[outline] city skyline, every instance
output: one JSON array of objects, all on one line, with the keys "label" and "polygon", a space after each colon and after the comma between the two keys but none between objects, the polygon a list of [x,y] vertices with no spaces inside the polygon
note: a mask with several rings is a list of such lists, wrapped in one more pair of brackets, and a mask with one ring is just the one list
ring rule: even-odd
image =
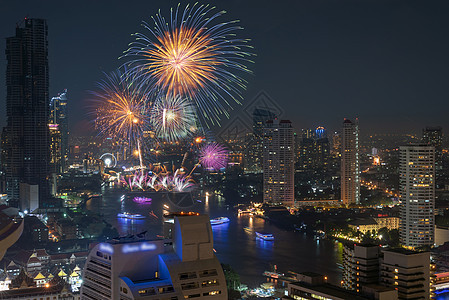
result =
[{"label": "city skyline", "polygon": [[[443,109],[446,105],[447,91],[443,83],[449,76],[445,67],[448,59],[445,54],[449,48],[448,42],[444,40],[448,26],[443,14],[448,4],[440,0],[426,4],[415,1],[371,1],[357,4],[353,1],[334,3],[326,1],[283,3],[274,6],[269,2],[248,2],[244,5],[234,1],[224,3],[211,1],[219,8],[229,12],[223,17],[227,20],[237,19],[245,29],[244,37],[251,39],[257,55],[251,67],[255,74],[245,76],[248,88],[243,94],[243,105],[264,89],[284,110],[283,118],[292,120],[295,129],[323,125],[332,130],[338,129],[342,119],[348,115],[358,116],[365,131],[419,132],[423,127],[437,125],[448,128]],[[139,1],[132,2],[123,14],[119,2],[109,2],[107,8],[101,3],[90,4],[90,9],[86,11],[82,5],[63,4],[50,1],[42,5],[27,1],[19,3],[1,4],[6,17],[2,19],[0,34],[4,37],[11,36],[13,31],[9,25],[19,22],[26,16],[47,19],[51,25],[49,50],[51,71],[50,80],[50,95],[55,95],[66,87],[69,91],[69,111],[73,111],[70,121],[71,132],[76,134],[83,133],[89,121],[85,109],[88,93],[102,77],[102,72],[111,72],[122,63],[117,60],[132,39],[130,34],[141,30],[140,23],[157,13],[157,8],[165,9],[177,4],[171,1],[149,5]],[[4,76],[5,63],[0,66],[0,75]],[[0,80],[0,90],[4,91],[4,80]],[[423,100],[429,104],[425,107],[419,105]],[[267,26],[264,20],[270,17],[271,22]],[[0,105],[0,113],[4,114],[4,105]],[[238,112],[239,106],[234,105],[234,113]]]},{"label": "city skyline", "polygon": [[[6,61],[4,110],[6,118],[1,137],[0,178],[0,294],[6,299],[25,296],[72,299],[251,299],[255,298],[284,299],[445,299],[449,294],[449,140],[445,135],[445,85],[437,81],[446,79],[445,30],[441,11],[449,4],[398,0],[281,2],[274,7],[269,1],[175,3],[159,1],[150,4],[133,0],[124,7],[117,0],[84,6],[48,1],[41,7],[27,0],[19,5],[6,6],[12,15],[26,7],[28,14],[16,23],[15,34],[7,34],[4,49]],[[117,53],[127,31],[127,45]],[[429,64],[429,57],[440,60],[440,65]],[[4,25],[14,29],[13,22]]]}]

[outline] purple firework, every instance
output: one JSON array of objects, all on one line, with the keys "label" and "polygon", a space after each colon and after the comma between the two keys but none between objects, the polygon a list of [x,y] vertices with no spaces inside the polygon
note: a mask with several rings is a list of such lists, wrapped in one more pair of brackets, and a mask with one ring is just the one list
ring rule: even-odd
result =
[{"label": "purple firework", "polygon": [[227,149],[223,146],[217,143],[211,143],[206,145],[201,149],[200,154],[200,158],[199,162],[203,167],[207,169],[218,170],[226,167],[228,159],[228,153]]}]

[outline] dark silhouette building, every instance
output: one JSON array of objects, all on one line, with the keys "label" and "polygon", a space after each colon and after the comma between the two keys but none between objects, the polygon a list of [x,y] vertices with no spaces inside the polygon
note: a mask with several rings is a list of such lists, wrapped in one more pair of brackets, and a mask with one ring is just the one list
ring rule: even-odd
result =
[{"label": "dark silhouette building", "polygon": [[7,116],[7,124],[2,134],[3,142],[3,161],[6,180],[6,187],[9,205],[18,207],[20,196],[20,183],[39,186],[39,202],[43,204],[49,193],[47,178],[49,171],[49,131],[48,127],[49,113],[49,93],[48,42],[47,38],[48,32],[46,20],[25,18],[17,27],[15,36],[6,39],[6,55],[7,61],[6,78],[7,96],[6,100]]},{"label": "dark silhouette building", "polygon": [[265,125],[268,120],[272,120],[277,117],[274,113],[266,109],[254,109],[253,114],[253,127],[252,142],[249,151],[246,163],[248,170],[253,172],[258,173],[262,172],[263,168],[263,141],[264,131]]},{"label": "dark silhouette building", "polygon": [[345,119],[343,123],[342,133],[341,156],[341,198],[344,205],[356,204],[360,204],[360,170],[359,147],[359,133],[358,118],[354,124],[349,119]]},{"label": "dark silhouette building", "polygon": [[302,134],[302,138],[300,142],[299,153],[299,159],[298,164],[300,169],[306,170],[313,169],[322,169],[327,167],[329,162],[330,150],[329,142],[325,128],[320,126],[313,130],[309,129],[303,130]]}]

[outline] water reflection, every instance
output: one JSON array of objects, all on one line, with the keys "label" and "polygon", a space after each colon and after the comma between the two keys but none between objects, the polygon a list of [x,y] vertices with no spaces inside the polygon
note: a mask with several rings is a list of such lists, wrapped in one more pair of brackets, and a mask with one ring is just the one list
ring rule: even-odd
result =
[{"label": "water reflection", "polygon": [[[230,264],[239,274],[243,283],[247,284],[251,287],[255,287],[268,280],[262,274],[265,270],[269,270],[273,265],[277,265],[280,272],[287,273],[288,271],[301,272],[309,271],[316,272],[329,276],[329,281],[335,284],[340,284],[341,276],[337,263],[341,263],[342,245],[328,240],[323,240],[318,243],[302,233],[281,230],[263,219],[246,215],[238,217],[226,204],[224,197],[211,195],[201,198],[202,202],[196,202],[189,210],[209,214],[211,218],[228,217],[231,222],[212,226],[214,238],[214,247],[217,256],[222,263]],[[147,230],[147,238],[156,238],[163,234],[163,214],[172,210],[172,204],[156,193],[145,195],[152,198],[151,204],[141,204],[135,203],[128,196],[123,202],[119,201],[123,191],[106,190],[102,199],[93,199],[86,204],[86,208],[103,214],[105,220],[117,229],[121,235],[134,234]],[[128,221],[117,218],[119,212],[137,213],[146,216],[143,220]],[[275,241],[266,241],[255,238],[255,231],[259,231],[274,234]],[[251,230],[246,231],[245,226]]]}]

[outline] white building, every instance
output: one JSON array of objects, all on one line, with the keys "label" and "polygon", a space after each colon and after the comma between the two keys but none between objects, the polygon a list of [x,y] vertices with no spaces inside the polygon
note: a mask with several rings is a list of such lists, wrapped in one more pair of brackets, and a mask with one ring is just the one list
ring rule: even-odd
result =
[{"label": "white building", "polygon": [[293,206],[294,202],[294,136],[292,124],[289,120],[281,120],[275,119],[266,122],[264,130],[264,135],[263,146],[264,150],[263,163],[264,195],[264,202],[275,203],[280,203],[289,206]]},{"label": "white building", "polygon": [[355,123],[346,118],[343,123],[341,153],[341,199],[345,205],[354,204],[360,204],[360,172],[359,149],[359,135],[358,118]]},{"label": "white building", "polygon": [[421,246],[434,244],[434,221],[435,199],[435,151],[433,146],[420,144],[405,146],[400,146],[400,193],[401,197],[400,222],[400,237],[401,243],[405,246],[413,248]]},{"label": "white building", "polygon": [[173,240],[147,240],[132,238],[122,238],[106,243],[100,243],[90,251],[84,270],[81,292],[81,299],[93,299],[97,300],[116,299],[142,299],[188,299],[192,298],[207,299],[227,299],[227,289],[224,274],[221,266],[213,251],[213,237],[209,217],[205,215],[188,216],[180,214],[174,220]]}]

